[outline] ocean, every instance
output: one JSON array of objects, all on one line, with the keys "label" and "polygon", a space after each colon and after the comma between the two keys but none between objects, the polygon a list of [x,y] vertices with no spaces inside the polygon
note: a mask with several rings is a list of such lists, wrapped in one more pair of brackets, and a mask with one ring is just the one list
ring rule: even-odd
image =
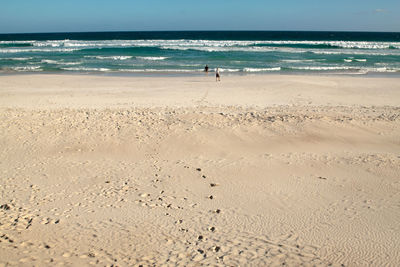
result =
[{"label": "ocean", "polygon": [[149,73],[160,74],[178,73],[201,74],[206,64],[212,72],[218,67],[222,73],[319,73],[352,74],[387,73],[400,74],[400,33],[340,32],[314,32],[248,31],[214,31],[204,32],[198,31],[190,32],[114,32],[15,34],[0,34],[0,73],[26,73],[35,72],[58,73],[130,73],[145,74]]}]

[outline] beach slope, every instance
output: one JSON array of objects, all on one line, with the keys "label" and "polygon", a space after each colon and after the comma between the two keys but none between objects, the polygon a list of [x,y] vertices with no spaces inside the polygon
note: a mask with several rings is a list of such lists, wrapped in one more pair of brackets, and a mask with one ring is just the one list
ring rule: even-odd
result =
[{"label": "beach slope", "polygon": [[212,76],[176,77],[116,77],[80,75],[40,75],[0,75],[0,265],[53,266],[59,264],[80,266],[89,264],[112,266],[152,265],[281,266],[316,266],[397,266],[400,261],[400,85],[399,78],[286,75],[224,76],[217,84]]}]

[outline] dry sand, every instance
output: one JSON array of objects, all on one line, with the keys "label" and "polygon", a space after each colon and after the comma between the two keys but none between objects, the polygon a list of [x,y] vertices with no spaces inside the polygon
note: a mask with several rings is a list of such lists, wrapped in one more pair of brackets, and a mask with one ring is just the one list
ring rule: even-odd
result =
[{"label": "dry sand", "polygon": [[0,266],[16,265],[23,266],[88,265],[113,266],[195,266],[202,265],[225,266],[315,266],[400,266],[400,79],[335,76],[298,76],[266,75],[222,77],[222,82],[216,83],[213,77],[111,77],[76,75],[40,75],[0,76]]}]

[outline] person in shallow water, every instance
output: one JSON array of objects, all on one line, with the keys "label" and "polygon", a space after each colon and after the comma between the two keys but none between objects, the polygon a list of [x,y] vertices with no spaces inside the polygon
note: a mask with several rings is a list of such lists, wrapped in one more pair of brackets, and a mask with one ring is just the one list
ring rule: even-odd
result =
[{"label": "person in shallow water", "polygon": [[220,81],[220,77],[219,68],[216,68],[216,81]]},{"label": "person in shallow water", "polygon": [[208,73],[209,69],[208,65],[206,65],[204,69],[205,72]]}]

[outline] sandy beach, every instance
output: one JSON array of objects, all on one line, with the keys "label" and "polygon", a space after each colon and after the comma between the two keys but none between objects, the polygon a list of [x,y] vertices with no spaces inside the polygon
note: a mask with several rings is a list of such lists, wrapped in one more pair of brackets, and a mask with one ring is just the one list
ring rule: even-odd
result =
[{"label": "sandy beach", "polygon": [[34,75],[0,75],[0,266],[140,266],[364,266],[400,266],[400,77],[273,75],[222,76],[222,81],[217,83],[213,75],[178,77],[130,77],[38,74]]}]

